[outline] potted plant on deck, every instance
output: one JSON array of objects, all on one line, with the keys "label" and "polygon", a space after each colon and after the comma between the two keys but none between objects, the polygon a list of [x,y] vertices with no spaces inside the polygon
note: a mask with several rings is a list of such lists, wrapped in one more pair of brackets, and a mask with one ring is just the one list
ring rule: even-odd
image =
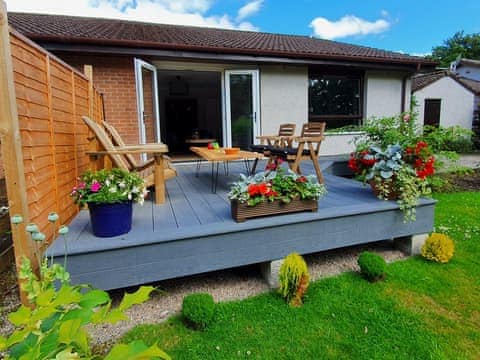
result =
[{"label": "potted plant on deck", "polygon": [[79,205],[83,206],[87,204],[89,209],[92,228],[94,235],[100,237],[112,237],[127,233],[130,231],[132,223],[132,206],[133,202],[143,203],[146,193],[146,189],[144,181],[138,174],[115,168],[108,170],[106,169],[94,172],[92,171],[87,171],[80,176],[79,183],[73,189],[71,194]]},{"label": "potted plant on deck", "polygon": [[286,172],[275,164],[271,164],[268,170],[248,177],[242,174],[240,180],[232,185],[231,190],[228,196],[231,202],[231,213],[235,221],[241,222],[249,218],[302,211],[316,211],[318,208],[318,200],[326,194],[326,190],[324,185],[317,182],[315,176],[305,176],[297,174],[289,170]]},{"label": "potted plant on deck", "polygon": [[388,200],[397,200],[406,221],[415,221],[416,206],[420,197],[431,192],[427,178],[434,174],[434,157],[427,144],[423,141],[419,141],[409,145],[392,144],[383,149],[380,145],[362,144],[351,155],[348,165],[359,179],[369,183],[374,193],[378,198]]}]

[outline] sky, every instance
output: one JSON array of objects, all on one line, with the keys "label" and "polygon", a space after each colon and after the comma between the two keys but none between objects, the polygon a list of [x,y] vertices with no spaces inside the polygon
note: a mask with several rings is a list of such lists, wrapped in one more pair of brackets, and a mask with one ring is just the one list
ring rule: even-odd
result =
[{"label": "sky", "polygon": [[224,28],[310,36],[423,56],[429,54],[434,46],[440,45],[456,32],[462,30],[467,34],[480,32],[480,21],[476,21],[480,13],[480,0],[462,0],[454,2],[445,0],[391,0],[387,1],[371,0],[284,0],[107,0],[6,0],[8,11],[14,11],[100,17],[152,22]]}]

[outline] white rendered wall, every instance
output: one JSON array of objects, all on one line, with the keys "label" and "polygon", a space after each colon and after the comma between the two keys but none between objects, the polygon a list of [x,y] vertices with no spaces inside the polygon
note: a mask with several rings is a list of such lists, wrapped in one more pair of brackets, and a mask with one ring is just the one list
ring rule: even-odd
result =
[{"label": "white rendered wall", "polygon": [[461,66],[457,67],[456,72],[459,76],[478,81],[480,81],[480,67],[476,66],[466,65],[459,65]]},{"label": "white rendered wall", "polygon": [[296,135],[300,133],[302,125],[308,121],[308,67],[280,66],[262,66],[260,69],[260,88],[261,110],[261,133],[264,135],[278,134],[279,125],[283,123],[297,123]]},{"label": "white rendered wall", "polygon": [[[395,72],[373,71],[368,71],[365,73],[364,110],[365,118],[378,117],[388,117],[396,115],[402,112],[402,85],[405,74]],[[405,92],[405,105],[408,110],[409,107],[409,96],[410,82],[407,81]]]},{"label": "white rendered wall", "polygon": [[468,129],[472,129],[472,122],[474,107],[474,95],[468,90],[456,81],[449,77],[444,77],[425,87],[417,91],[413,95],[415,96],[419,106],[416,110],[419,114],[419,123],[424,124],[424,109],[425,99],[441,99],[440,120],[440,125],[446,127],[458,125]]}]

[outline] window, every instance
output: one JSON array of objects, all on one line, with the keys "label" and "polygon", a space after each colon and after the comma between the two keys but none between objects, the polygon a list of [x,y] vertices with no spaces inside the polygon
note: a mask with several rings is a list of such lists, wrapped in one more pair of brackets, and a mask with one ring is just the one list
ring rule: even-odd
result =
[{"label": "window", "polygon": [[317,74],[311,74],[309,78],[309,121],[325,121],[327,124],[327,129],[333,129],[351,125],[360,125],[362,117],[362,79],[360,75],[351,76],[341,75]]}]

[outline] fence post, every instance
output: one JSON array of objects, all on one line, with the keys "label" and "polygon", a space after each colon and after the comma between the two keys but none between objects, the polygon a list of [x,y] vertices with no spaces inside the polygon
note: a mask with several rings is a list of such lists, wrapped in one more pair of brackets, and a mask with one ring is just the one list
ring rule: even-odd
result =
[{"label": "fence post", "polygon": [[[29,220],[27,195],[20,130],[19,127],[12,58],[10,46],[10,38],[5,1],[0,1],[0,134],[2,138],[2,155],[4,163],[7,193],[9,204],[10,214],[21,214],[25,221],[15,229],[16,225],[12,225],[12,238],[14,246],[16,266],[19,270],[22,256],[25,256],[30,259],[32,264],[36,263],[34,259],[32,245],[26,234],[24,224]],[[28,302],[24,293],[20,291],[23,304]]]}]

